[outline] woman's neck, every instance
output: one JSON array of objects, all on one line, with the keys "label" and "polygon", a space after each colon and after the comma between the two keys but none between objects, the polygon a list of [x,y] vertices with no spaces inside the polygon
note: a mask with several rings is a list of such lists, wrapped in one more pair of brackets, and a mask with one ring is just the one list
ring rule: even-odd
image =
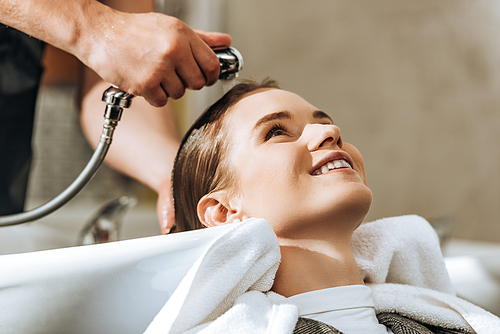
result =
[{"label": "woman's neck", "polygon": [[328,288],[349,285],[364,284],[363,280],[350,246],[350,239],[345,242],[330,242],[323,240],[307,240],[293,241],[280,239],[281,259],[281,263],[277,272],[272,291],[287,297],[306,292]]}]

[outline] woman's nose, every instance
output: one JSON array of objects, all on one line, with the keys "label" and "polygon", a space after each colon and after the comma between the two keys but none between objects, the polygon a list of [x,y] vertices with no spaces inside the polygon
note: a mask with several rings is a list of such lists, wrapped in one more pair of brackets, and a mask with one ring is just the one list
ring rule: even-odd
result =
[{"label": "woman's nose", "polygon": [[303,132],[303,136],[305,135],[306,139],[308,142],[307,144],[309,151],[315,151],[321,149],[332,148],[336,148],[341,149],[343,145],[339,127],[335,125],[325,124],[307,124]]}]

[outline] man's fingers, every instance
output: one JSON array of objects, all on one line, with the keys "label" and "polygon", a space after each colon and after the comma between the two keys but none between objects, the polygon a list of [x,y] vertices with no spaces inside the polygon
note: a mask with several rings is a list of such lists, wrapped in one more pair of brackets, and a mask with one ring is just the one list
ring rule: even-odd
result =
[{"label": "man's fingers", "polygon": [[178,73],[175,74],[177,75],[171,75],[164,79],[162,81],[161,85],[165,92],[166,92],[167,96],[175,100],[180,98],[184,95],[186,87],[185,88],[185,84],[180,78]]},{"label": "man's fingers", "polygon": [[219,61],[217,57],[211,48],[204,42],[199,38],[195,38],[191,43],[191,48],[194,59],[198,65],[201,71],[206,79],[206,85],[209,86],[214,84],[218,79],[220,71],[220,66]]},{"label": "man's fingers", "polygon": [[232,42],[232,39],[230,35],[223,33],[213,32],[209,32],[201,30],[194,30],[201,39],[211,48],[226,48],[230,46]]},{"label": "man's fingers", "polygon": [[141,95],[152,105],[156,107],[160,107],[165,105],[166,103],[167,105],[169,95],[168,94],[163,88],[160,84],[156,88],[148,90]]},{"label": "man's fingers", "polygon": [[193,55],[187,58],[179,64],[176,71],[178,75],[184,84],[186,88],[194,90],[198,90],[202,88],[207,84],[207,80],[202,70],[196,61]]},{"label": "man's fingers", "polygon": [[[214,48],[225,48],[231,46],[231,36],[227,34],[221,33],[208,32],[200,30],[195,30],[195,31],[199,38],[200,43],[193,41],[192,45],[193,55],[199,65],[201,70],[205,76],[207,86],[213,85],[218,79],[220,72],[220,65],[219,61],[212,50]],[[202,45],[208,46],[209,51]]]}]

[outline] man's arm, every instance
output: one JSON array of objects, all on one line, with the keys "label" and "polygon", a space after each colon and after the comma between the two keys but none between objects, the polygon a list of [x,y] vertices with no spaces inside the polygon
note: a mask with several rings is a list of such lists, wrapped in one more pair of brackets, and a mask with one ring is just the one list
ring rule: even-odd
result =
[{"label": "man's arm", "polygon": [[168,98],[181,98],[186,88],[198,89],[216,82],[219,74],[219,62],[207,43],[218,43],[222,46],[229,45],[231,41],[229,35],[215,33],[195,32],[178,19],[158,13],[130,13],[119,11],[93,0],[0,0],[0,22],[26,33],[74,55],[106,81],[134,95],[144,96],[152,105],[161,106],[166,104]]},{"label": "man's arm", "polygon": [[[133,101],[131,107],[124,110],[122,118],[115,131],[114,138],[104,162],[112,168],[134,178],[157,192],[159,196],[157,207],[158,218],[163,233],[167,233],[173,226],[175,218],[170,198],[170,177],[173,163],[180,141],[173,112],[169,104],[159,108],[153,107],[140,97],[136,97]],[[83,95],[80,118],[82,128],[89,143],[95,148],[99,141],[102,130],[104,104],[101,100],[102,94],[110,85],[102,81],[91,69],[85,68],[84,77]]]}]

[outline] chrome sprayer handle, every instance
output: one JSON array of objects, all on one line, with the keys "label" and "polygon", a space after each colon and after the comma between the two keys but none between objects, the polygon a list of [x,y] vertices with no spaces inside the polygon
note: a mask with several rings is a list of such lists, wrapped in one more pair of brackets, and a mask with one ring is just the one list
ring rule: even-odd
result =
[{"label": "chrome sprayer handle", "polygon": [[242,69],[244,63],[243,58],[240,52],[236,49],[232,47],[222,49],[214,50],[219,60],[220,64],[220,69],[219,80],[231,80],[237,77]]},{"label": "chrome sprayer handle", "polygon": [[110,86],[103,94],[102,101],[106,103],[114,106],[127,108],[130,107],[131,101],[134,96],[134,95],[131,94],[123,91],[114,86]]},{"label": "chrome sprayer handle", "polygon": [[[110,119],[118,121],[120,120],[123,108],[129,108],[132,102],[132,99],[136,96],[121,90],[115,86],[111,86],[103,93],[102,100],[107,104],[104,117],[106,119]],[[243,66],[243,58],[240,52],[236,49],[232,47],[214,50],[215,53],[219,60],[220,67],[219,80],[231,80],[237,77]]]}]

